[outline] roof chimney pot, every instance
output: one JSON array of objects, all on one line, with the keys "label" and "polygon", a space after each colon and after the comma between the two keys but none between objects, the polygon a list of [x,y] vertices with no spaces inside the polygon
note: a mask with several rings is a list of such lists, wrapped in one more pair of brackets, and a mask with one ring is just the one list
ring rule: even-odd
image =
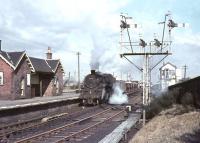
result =
[{"label": "roof chimney pot", "polygon": [[51,48],[49,46],[46,54],[46,58],[48,59],[52,59],[52,55]]}]

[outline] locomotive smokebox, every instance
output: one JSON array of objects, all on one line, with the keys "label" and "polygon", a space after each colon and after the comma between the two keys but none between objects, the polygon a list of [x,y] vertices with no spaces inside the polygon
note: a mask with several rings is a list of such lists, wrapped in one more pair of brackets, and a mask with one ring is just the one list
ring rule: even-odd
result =
[{"label": "locomotive smokebox", "polygon": [[95,74],[95,70],[91,70],[91,74]]}]

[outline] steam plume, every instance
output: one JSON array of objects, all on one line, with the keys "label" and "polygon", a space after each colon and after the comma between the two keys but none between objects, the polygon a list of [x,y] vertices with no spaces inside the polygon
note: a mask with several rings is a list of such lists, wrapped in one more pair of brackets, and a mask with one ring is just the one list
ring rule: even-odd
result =
[{"label": "steam plume", "polygon": [[128,103],[128,97],[125,93],[124,95],[123,92],[119,85],[115,85],[114,87],[114,91],[113,95],[109,98],[109,103],[112,104],[121,104]]}]

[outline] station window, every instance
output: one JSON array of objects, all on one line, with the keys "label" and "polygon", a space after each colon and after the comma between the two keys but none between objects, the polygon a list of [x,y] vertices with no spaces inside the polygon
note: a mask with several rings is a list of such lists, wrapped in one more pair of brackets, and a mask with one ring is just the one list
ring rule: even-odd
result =
[{"label": "station window", "polygon": [[59,93],[59,82],[57,80],[56,85],[56,93]]},{"label": "station window", "polygon": [[24,79],[22,79],[20,85],[21,83],[20,87],[21,85],[21,96],[24,96]]},{"label": "station window", "polygon": [[54,85],[56,88],[56,93],[59,93],[59,84],[58,77],[55,76],[54,79]]},{"label": "station window", "polygon": [[162,76],[166,75],[165,74],[165,71],[163,69],[162,71]]},{"label": "station window", "polygon": [[3,78],[4,80],[3,76],[3,72],[0,72],[0,85],[3,85]]},{"label": "station window", "polygon": [[31,79],[30,74],[27,74],[27,86],[30,86],[31,83],[29,82],[31,82],[30,79],[31,81],[30,77]]},{"label": "station window", "polygon": [[57,83],[57,79],[58,80],[56,76],[55,75],[53,81],[54,85],[55,87]]},{"label": "station window", "polygon": [[170,70],[166,69],[166,79],[170,78],[169,77],[169,71]]}]

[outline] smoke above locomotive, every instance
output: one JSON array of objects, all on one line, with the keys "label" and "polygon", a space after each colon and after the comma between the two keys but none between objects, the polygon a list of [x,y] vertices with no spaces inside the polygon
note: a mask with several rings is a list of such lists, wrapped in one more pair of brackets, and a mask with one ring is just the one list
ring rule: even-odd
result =
[{"label": "smoke above locomotive", "polygon": [[[83,105],[95,105],[101,103],[109,103],[109,102],[113,104],[115,103],[120,104],[118,103],[123,104],[120,102],[116,102],[116,99],[121,101],[123,100],[116,98],[116,96],[120,95],[118,94],[123,92],[119,92],[119,87],[116,86],[116,80],[113,76],[112,74],[109,74],[98,72],[95,70],[91,70],[91,73],[86,76],[85,78],[82,86],[81,89],[80,99],[82,100]],[[110,96],[113,101],[113,99],[115,100],[114,102],[110,100]],[[127,102],[127,100],[124,101]]]},{"label": "smoke above locomotive", "polygon": [[100,63],[97,61],[92,61],[90,64],[91,70],[99,71],[99,69]]}]

